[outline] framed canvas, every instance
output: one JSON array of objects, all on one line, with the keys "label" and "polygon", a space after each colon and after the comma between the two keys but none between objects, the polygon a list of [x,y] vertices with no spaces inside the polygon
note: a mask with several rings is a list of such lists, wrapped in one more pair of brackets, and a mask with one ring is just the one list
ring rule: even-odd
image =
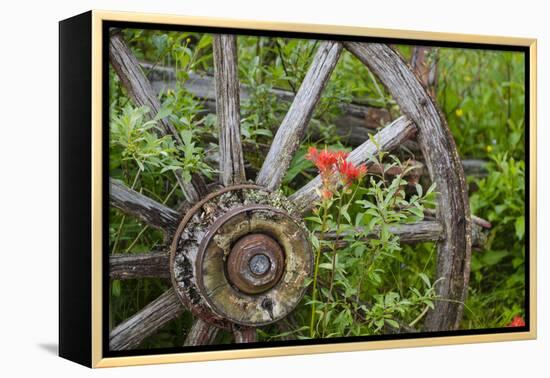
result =
[{"label": "framed canvas", "polygon": [[536,130],[536,40],[529,39],[374,29],[366,27],[275,23],[148,14],[92,11],[60,22],[60,278],[59,353],[63,357],[91,367],[98,367],[526,339],[536,338]]}]

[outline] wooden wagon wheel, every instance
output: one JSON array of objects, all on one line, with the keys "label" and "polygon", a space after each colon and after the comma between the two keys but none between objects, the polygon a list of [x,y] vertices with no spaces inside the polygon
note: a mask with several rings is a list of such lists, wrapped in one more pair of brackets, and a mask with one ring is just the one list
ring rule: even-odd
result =
[{"label": "wooden wagon wheel", "polygon": [[[197,177],[189,186],[179,182],[190,203],[183,212],[179,213],[111,179],[110,184],[110,201],[113,206],[151,226],[165,231],[173,240],[169,250],[140,254],[110,255],[110,277],[121,279],[148,277],[170,277],[173,287],[111,331],[109,345],[112,350],[131,349],[187,308],[197,319],[188,334],[184,345],[211,344],[219,328],[232,330],[236,343],[255,341],[255,327],[276,322],[291,312],[304,294],[304,280],[312,271],[312,253],[306,230],[300,216],[315,203],[321,182],[318,176],[287,199],[276,193],[295,153],[323,90],[344,48],[350,51],[373,72],[386,87],[400,107],[403,115],[379,131],[374,137],[377,143],[368,140],[352,151],[347,159],[357,164],[365,162],[380,149],[389,151],[416,135],[432,181],[436,183],[438,193],[436,222],[424,222],[398,229],[402,242],[438,241],[437,278],[443,277],[435,289],[440,299],[425,320],[424,329],[428,331],[457,329],[462,315],[462,304],[467,294],[471,245],[470,213],[464,175],[454,141],[444,119],[433,100],[398,53],[385,44],[325,41],[321,42],[304,79],[276,135],[254,184],[246,181],[241,143],[236,35],[214,35],[213,42],[220,157],[220,189],[207,194]],[[158,112],[159,103],[151,86],[119,33],[112,33],[110,43],[110,62],[134,102]],[[178,138],[172,125],[165,120],[162,124],[164,132]]]}]

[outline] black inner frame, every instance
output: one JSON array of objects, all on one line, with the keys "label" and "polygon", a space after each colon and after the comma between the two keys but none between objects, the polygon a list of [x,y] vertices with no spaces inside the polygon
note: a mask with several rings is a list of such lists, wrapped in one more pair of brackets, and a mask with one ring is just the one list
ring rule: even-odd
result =
[{"label": "black inner frame", "polygon": [[389,38],[339,35],[316,33],[272,31],[267,30],[211,27],[116,21],[102,21],[102,71],[103,75],[102,90],[102,123],[103,127],[102,140],[103,153],[102,160],[102,170],[103,180],[102,197],[103,217],[102,221],[103,235],[109,235],[109,83],[109,28],[125,28],[212,33],[325,40],[333,40],[417,45],[458,48],[523,52],[525,65],[524,83],[525,87],[525,162],[526,166],[525,179],[526,196],[524,213],[525,217],[525,327],[510,327],[411,333],[387,335],[357,336],[307,340],[257,342],[244,344],[230,344],[147,349],[137,349],[121,351],[109,351],[109,329],[104,325],[109,324],[109,257],[108,238],[104,237],[102,243],[102,320],[104,326],[102,330],[102,357],[114,357],[196,352],[277,347],[288,346],[315,345],[387,340],[416,339],[450,336],[483,335],[490,334],[526,332],[530,331],[530,244],[530,126],[530,55],[528,46],[514,46],[494,44],[446,42],[400,38]]}]

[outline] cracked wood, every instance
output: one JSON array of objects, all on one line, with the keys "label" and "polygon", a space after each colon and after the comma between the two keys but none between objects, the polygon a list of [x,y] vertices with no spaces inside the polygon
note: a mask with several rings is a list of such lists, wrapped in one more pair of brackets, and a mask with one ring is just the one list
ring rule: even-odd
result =
[{"label": "cracked wood", "polygon": [[237,41],[235,35],[213,35],[213,49],[216,90],[216,110],[218,122],[220,157],[219,166],[221,183],[225,186],[235,185],[246,181],[240,131],[240,110],[237,49]]},{"label": "cracked wood", "polygon": [[132,279],[150,277],[170,278],[169,265],[169,256],[168,252],[162,251],[152,251],[154,252],[138,253],[110,254],[109,258],[109,274],[111,279]]}]

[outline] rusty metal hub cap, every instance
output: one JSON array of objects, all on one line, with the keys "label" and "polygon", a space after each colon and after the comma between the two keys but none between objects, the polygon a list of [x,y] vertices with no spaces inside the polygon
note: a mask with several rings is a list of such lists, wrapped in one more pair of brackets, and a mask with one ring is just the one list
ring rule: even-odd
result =
[{"label": "rusty metal hub cap", "polygon": [[230,328],[233,323],[249,326],[265,325],[281,319],[294,309],[303,296],[306,288],[305,281],[311,274],[313,266],[313,255],[308,237],[308,233],[299,215],[288,200],[279,194],[271,193],[255,185],[239,185],[211,193],[187,212],[180,224],[172,242],[170,267],[173,285],[180,299],[195,315],[216,326]]},{"label": "rusty metal hub cap", "polygon": [[277,284],[282,275],[284,268],[284,252],[275,239],[265,234],[259,233],[255,233],[246,235],[239,239],[232,248],[227,258],[226,264],[227,278],[238,290],[248,294],[258,294],[264,292]]}]

